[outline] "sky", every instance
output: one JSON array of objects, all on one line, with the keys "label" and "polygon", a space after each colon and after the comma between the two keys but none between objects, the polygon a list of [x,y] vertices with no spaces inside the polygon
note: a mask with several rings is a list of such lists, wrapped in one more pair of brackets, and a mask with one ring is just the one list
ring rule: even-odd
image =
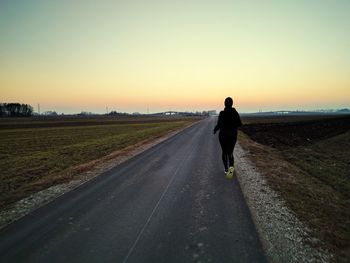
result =
[{"label": "sky", "polygon": [[36,109],[39,102],[42,111],[51,110],[67,113],[86,111],[102,113],[107,109],[125,112],[156,112],[170,110],[184,111],[222,109],[224,99],[230,95],[233,99],[238,112],[252,112],[260,110],[306,110],[350,107],[350,0],[278,0],[274,1],[194,0],[127,0],[121,1],[55,0],[0,0],[0,102],[18,102],[31,104]]}]

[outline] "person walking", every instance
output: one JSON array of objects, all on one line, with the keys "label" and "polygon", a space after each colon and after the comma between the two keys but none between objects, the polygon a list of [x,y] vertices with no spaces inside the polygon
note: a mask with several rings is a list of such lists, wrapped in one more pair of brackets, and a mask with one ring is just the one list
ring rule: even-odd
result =
[{"label": "person walking", "polygon": [[217,124],[214,129],[214,135],[220,129],[219,136],[219,140],[222,150],[222,160],[224,165],[225,173],[227,179],[231,179],[233,177],[234,169],[234,161],[233,152],[237,139],[237,133],[238,127],[243,126],[239,115],[235,108],[233,108],[233,101],[231,97],[227,97],[224,102],[225,107],[223,111],[221,111],[219,115]]}]

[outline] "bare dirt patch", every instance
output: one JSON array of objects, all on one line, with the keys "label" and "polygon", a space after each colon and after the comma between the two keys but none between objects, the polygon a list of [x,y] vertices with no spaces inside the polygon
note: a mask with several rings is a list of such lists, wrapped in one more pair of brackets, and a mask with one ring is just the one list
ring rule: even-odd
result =
[{"label": "bare dirt patch", "polygon": [[335,262],[347,262],[350,256],[350,203],[349,199],[350,179],[350,164],[348,160],[350,153],[350,116],[338,118],[332,118],[299,122],[268,123],[250,124],[242,127],[242,131],[248,135],[241,134],[240,141],[243,148],[248,152],[251,159],[260,171],[270,186],[285,200],[286,204],[305,225],[312,230],[312,235],[323,241],[316,246],[335,254]]},{"label": "bare dirt patch", "polygon": [[[262,170],[258,169],[256,164],[253,164],[252,152],[244,149],[238,144],[235,149],[237,176],[244,195],[250,210],[266,254],[270,262],[327,262],[331,261],[332,257],[326,250],[322,249],[324,246],[320,240],[314,236],[311,230],[302,222],[298,218],[293,211],[291,211],[280,193],[271,188],[264,173],[267,169]],[[259,146],[254,142],[246,138],[240,140],[240,144],[245,144],[245,148],[254,149],[254,153],[258,155],[263,153]],[[279,159],[273,152],[264,151],[265,154],[268,153],[271,159],[279,160],[278,166],[287,168],[291,174],[291,171],[297,169],[284,161]],[[276,171],[271,171],[275,176],[281,172]]]}]

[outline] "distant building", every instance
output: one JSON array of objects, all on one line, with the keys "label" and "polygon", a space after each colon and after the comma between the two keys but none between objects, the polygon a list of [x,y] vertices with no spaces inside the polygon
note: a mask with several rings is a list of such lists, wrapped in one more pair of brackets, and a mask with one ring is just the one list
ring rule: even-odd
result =
[{"label": "distant building", "polygon": [[57,116],[58,115],[56,111],[46,111],[42,113],[42,115],[47,116]]}]

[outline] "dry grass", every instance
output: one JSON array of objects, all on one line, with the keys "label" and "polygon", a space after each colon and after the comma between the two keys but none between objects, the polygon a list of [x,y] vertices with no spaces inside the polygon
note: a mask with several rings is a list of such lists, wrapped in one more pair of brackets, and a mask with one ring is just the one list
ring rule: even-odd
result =
[{"label": "dry grass", "polygon": [[6,120],[1,122],[0,137],[0,207],[4,207],[33,193],[53,185],[71,180],[76,173],[72,173],[72,167],[84,167],[84,163],[91,162],[113,152],[135,144],[146,139],[152,139],[189,124],[197,119],[192,118],[182,119],[171,118],[165,119],[135,119],[120,121],[107,120],[101,117],[101,123],[96,119],[81,119],[75,123],[71,120],[68,122],[57,119],[58,124],[50,118],[46,124],[45,120],[30,122],[26,119],[20,120]]},{"label": "dry grass", "polygon": [[[305,145],[300,145],[292,147],[280,147],[264,145],[264,141],[259,142],[251,140],[246,134],[240,133],[240,143],[243,148],[248,151],[251,158],[266,178],[272,188],[279,192],[288,205],[304,223],[314,230],[315,235],[323,241],[326,248],[335,254],[337,262],[346,262],[350,257],[350,204],[349,200],[350,180],[350,165],[348,158],[350,151],[350,131]],[[272,137],[273,132],[269,131]]]}]

